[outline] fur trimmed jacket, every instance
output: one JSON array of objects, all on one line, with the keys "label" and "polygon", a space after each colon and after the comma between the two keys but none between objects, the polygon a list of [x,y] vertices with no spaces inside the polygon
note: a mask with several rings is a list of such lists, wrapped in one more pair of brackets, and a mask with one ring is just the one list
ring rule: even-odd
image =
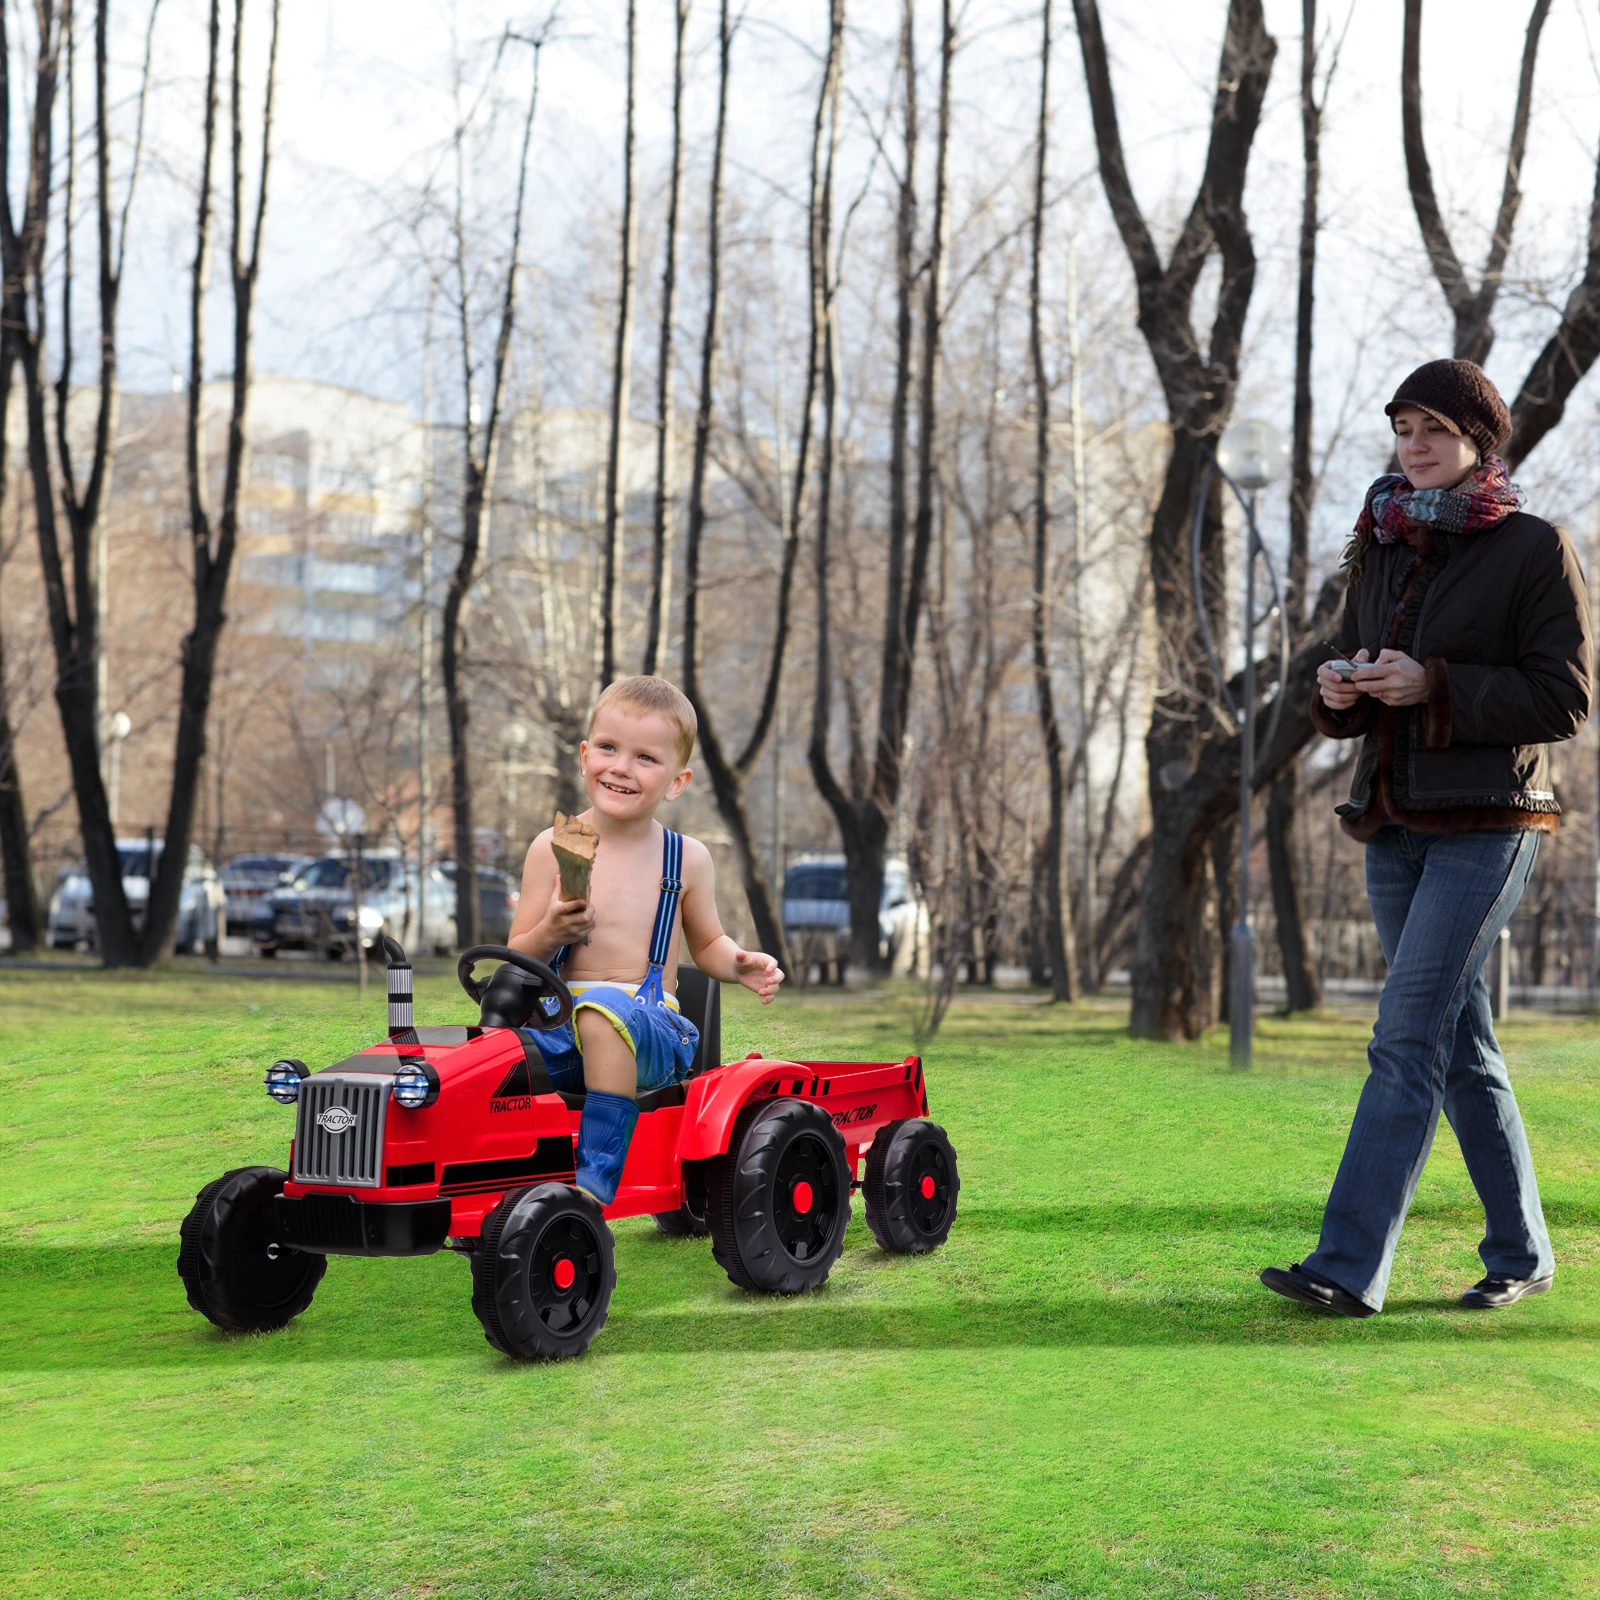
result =
[{"label": "fur trimmed jacket", "polygon": [[1383,648],[1399,649],[1425,666],[1428,696],[1419,704],[1393,708],[1367,696],[1346,712],[1333,711],[1315,694],[1311,712],[1314,727],[1331,738],[1365,737],[1347,804],[1338,807],[1346,833],[1364,842],[1389,819],[1428,834],[1503,828],[1553,831],[1560,823],[1547,745],[1575,736],[1590,711],[1594,665],[1590,607],[1578,554],[1567,531],[1520,511],[1488,528],[1469,533],[1433,532],[1418,543],[1373,544],[1364,553],[1359,578],[1350,583],[1335,649],[1347,659],[1364,647],[1374,661]]}]

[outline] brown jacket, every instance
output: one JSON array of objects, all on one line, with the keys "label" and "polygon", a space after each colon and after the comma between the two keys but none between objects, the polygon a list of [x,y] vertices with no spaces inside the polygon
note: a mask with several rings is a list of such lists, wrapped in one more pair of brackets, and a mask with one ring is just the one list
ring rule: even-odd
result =
[{"label": "brown jacket", "polygon": [[1594,667],[1590,607],[1576,549],[1566,531],[1527,513],[1516,513],[1491,528],[1471,533],[1438,533],[1432,550],[1374,543],[1365,553],[1359,579],[1350,584],[1336,647],[1348,659],[1365,646],[1373,660],[1384,647],[1400,649],[1426,666],[1428,694],[1424,703],[1395,709],[1365,697],[1347,712],[1335,712],[1314,696],[1311,717],[1318,730],[1335,739],[1366,735],[1347,804],[1339,808],[1347,833],[1366,840],[1388,819],[1431,833],[1496,828],[1555,829],[1560,811],[1553,790],[1547,744],[1575,736],[1590,711]]}]

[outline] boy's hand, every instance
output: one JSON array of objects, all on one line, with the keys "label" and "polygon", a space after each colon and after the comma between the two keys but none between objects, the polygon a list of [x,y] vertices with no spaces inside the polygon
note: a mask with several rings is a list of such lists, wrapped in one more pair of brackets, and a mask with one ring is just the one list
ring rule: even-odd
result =
[{"label": "boy's hand", "polygon": [[550,903],[543,920],[543,931],[556,945],[585,944],[595,924],[595,913],[589,900],[566,901],[561,898],[559,878],[552,892]]},{"label": "boy's hand", "polygon": [[758,951],[746,951],[741,949],[734,952],[734,968],[737,981],[757,994],[763,1004],[770,1004],[784,976],[775,959],[769,955]]}]

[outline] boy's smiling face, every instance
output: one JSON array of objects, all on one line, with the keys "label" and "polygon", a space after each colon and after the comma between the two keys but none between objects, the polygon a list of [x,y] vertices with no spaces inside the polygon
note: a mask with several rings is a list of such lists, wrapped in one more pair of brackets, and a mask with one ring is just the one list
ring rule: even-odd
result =
[{"label": "boy's smiling face", "polygon": [[580,743],[580,760],[586,791],[596,811],[613,820],[626,821],[650,816],[661,803],[679,797],[693,776],[678,758],[678,734],[674,722],[664,713],[638,711],[619,705],[606,708],[596,716],[588,738]]}]

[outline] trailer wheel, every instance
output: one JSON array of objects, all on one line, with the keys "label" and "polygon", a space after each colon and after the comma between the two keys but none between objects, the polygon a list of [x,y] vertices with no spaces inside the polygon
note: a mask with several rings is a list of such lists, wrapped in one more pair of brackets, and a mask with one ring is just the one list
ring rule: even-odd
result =
[{"label": "trailer wheel", "polygon": [[708,1216],[715,1258],[737,1286],[768,1292],[792,1294],[812,1290],[825,1282],[842,1249],[849,1212],[850,1177],[843,1140],[824,1111],[808,1102],[782,1097],[744,1110],[736,1121],[728,1153],[707,1164]]},{"label": "trailer wheel", "polygon": [[612,1235],[596,1202],[573,1186],[545,1182],[507,1194],[484,1221],[478,1249],[472,1253],[473,1307],[489,1343],[506,1355],[526,1360],[580,1356],[604,1325],[616,1280]]},{"label": "trailer wheel", "polygon": [[935,1249],[945,1241],[955,1218],[960,1185],[956,1154],[943,1128],[927,1119],[917,1118],[893,1121],[879,1130],[867,1155],[863,1187],[867,1222],[881,1248],[887,1251],[921,1253]]},{"label": "trailer wheel", "polygon": [[284,1171],[267,1167],[233,1169],[202,1189],[180,1228],[180,1250],[176,1265],[191,1306],[218,1327],[231,1332],[258,1332],[279,1329],[310,1305],[316,1288],[326,1271],[326,1257],[292,1248],[278,1241],[273,1201],[288,1179]]}]

